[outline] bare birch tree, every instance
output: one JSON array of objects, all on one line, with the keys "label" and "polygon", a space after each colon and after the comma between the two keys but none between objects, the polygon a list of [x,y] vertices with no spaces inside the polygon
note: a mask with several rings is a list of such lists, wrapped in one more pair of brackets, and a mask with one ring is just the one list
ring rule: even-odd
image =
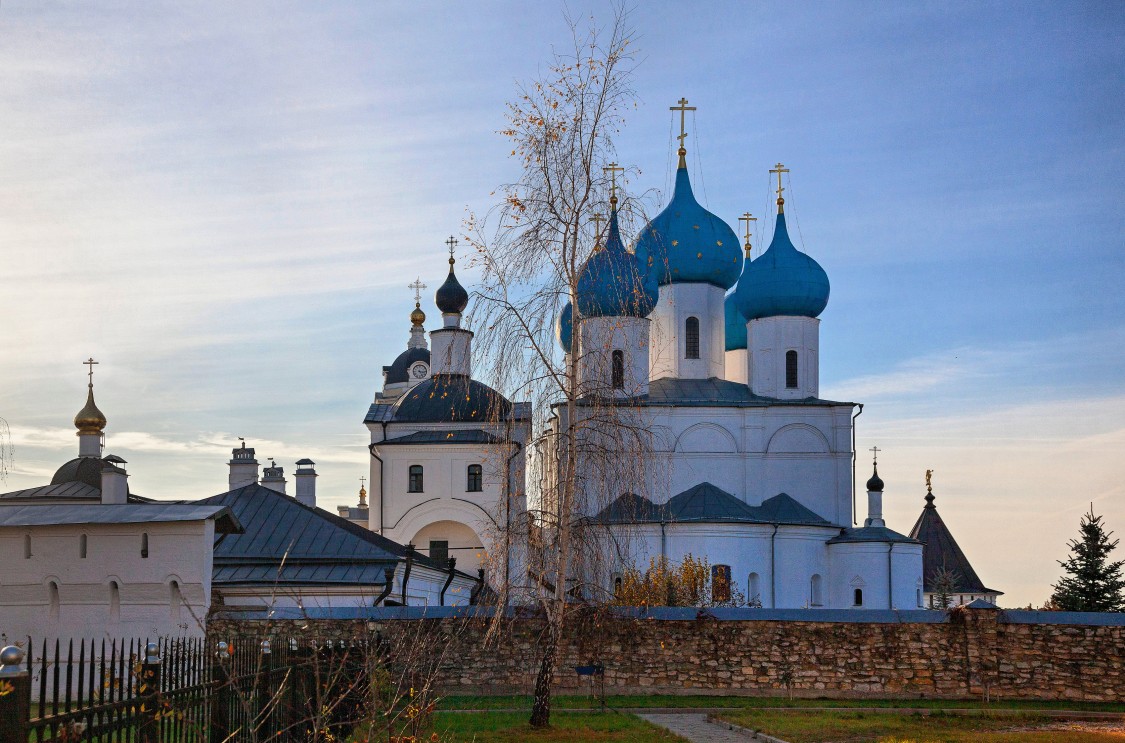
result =
[{"label": "bare birch tree", "polygon": [[[634,63],[625,9],[618,7],[608,26],[571,24],[572,40],[565,52],[556,52],[546,72],[538,79],[519,86],[516,99],[509,104],[504,135],[511,140],[511,154],[521,165],[520,179],[499,189],[500,201],[483,219],[471,215],[465,230],[483,274],[470,322],[480,331],[480,349],[489,366],[491,384],[531,404],[539,436],[533,465],[529,469],[528,532],[520,537],[530,542],[527,566],[530,579],[509,581],[503,588],[505,600],[526,585],[524,600],[540,605],[547,620],[530,723],[534,728],[549,725],[553,679],[569,613],[592,602],[607,602],[607,575],[616,548],[605,543],[610,534],[589,518],[624,489],[636,494],[645,488],[644,467],[651,447],[649,432],[626,390],[611,389],[607,376],[582,372],[608,368],[609,350],[594,342],[578,344],[580,317],[574,316],[572,352],[562,355],[556,345],[554,323],[566,302],[575,307],[582,266],[597,248],[606,228],[607,203],[622,169],[614,163],[614,139],[636,99],[630,81]],[[641,217],[639,201],[624,198],[619,211],[624,219]]]}]

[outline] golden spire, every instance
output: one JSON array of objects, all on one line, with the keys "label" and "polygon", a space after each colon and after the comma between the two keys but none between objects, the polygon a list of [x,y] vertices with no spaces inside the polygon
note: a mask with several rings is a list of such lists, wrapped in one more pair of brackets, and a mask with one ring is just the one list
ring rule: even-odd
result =
[{"label": "golden spire", "polygon": [[94,401],[92,378],[93,372],[92,366],[99,364],[92,357],[82,363],[89,367],[88,397],[85,405],[74,418],[74,425],[78,430],[78,434],[98,434],[106,427],[107,421],[104,415],[97,407]]},{"label": "golden spire", "polygon": [[925,474],[925,478],[927,490],[927,494],[932,494],[932,481],[933,469],[927,469]]},{"label": "golden spire", "polygon": [[757,221],[757,218],[753,217],[750,212],[746,212],[738,218],[740,222],[745,222],[745,240],[744,244],[745,256],[747,260],[751,260],[751,222]]},{"label": "golden spire", "polygon": [[687,106],[688,100],[682,97],[678,102],[678,106],[669,107],[671,111],[679,111],[681,116],[680,127],[680,134],[677,138],[680,144],[678,150],[679,159],[678,168],[686,168],[686,155],[685,140],[687,136],[686,129],[686,111],[697,111],[696,107]]},{"label": "golden spire", "polygon": [[358,494],[359,498],[359,508],[363,508],[367,507],[366,499],[367,493],[365,486],[366,477],[361,477],[361,487]]},{"label": "golden spire", "polygon": [[426,317],[424,313],[420,308],[420,304],[421,290],[428,288],[425,284],[421,282],[419,277],[411,284],[407,285],[407,287],[414,290],[415,294],[416,306],[410,315],[413,326],[421,326],[425,321]]},{"label": "golden spire", "polygon": [[772,173],[776,173],[778,178],[777,198],[778,214],[783,214],[784,200],[781,193],[785,190],[782,185],[782,174],[790,171],[779,162],[768,172]]}]

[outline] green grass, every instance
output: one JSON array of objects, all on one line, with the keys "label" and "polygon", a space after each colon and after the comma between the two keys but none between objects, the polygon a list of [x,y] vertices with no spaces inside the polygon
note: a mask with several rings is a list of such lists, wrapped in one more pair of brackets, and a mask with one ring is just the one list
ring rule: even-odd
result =
[{"label": "green grass", "polygon": [[743,727],[774,735],[792,743],[817,743],[828,740],[838,743],[896,742],[939,743],[1083,743],[1120,743],[1125,740],[1125,733],[1064,731],[1058,729],[1034,731],[1036,727],[1052,724],[1052,720],[1036,715],[982,715],[961,716],[936,713],[931,715],[854,712],[850,711],[829,712],[777,711],[761,709],[724,713],[720,717]]},{"label": "green grass", "polygon": [[[986,704],[979,700],[893,699],[827,699],[690,695],[620,695],[606,697],[607,705],[612,708],[651,708],[655,707],[700,708],[764,709],[782,707],[825,707],[844,708],[867,707],[890,708],[1057,710],[1078,711],[1125,712],[1125,703],[1090,703],[1067,701],[1043,701],[1001,700]],[[438,707],[445,710],[472,709],[492,710],[501,709],[530,709],[532,700],[531,695],[509,695],[505,696],[449,696],[441,700]],[[560,695],[554,698],[553,705],[557,709],[589,709],[598,707],[598,701],[591,696]]]},{"label": "green grass", "polygon": [[684,739],[630,715],[606,713],[556,712],[551,717],[551,728],[544,730],[532,730],[528,725],[528,713],[489,712],[476,714],[436,713],[434,727],[443,742],[470,743],[588,743],[683,743]]}]

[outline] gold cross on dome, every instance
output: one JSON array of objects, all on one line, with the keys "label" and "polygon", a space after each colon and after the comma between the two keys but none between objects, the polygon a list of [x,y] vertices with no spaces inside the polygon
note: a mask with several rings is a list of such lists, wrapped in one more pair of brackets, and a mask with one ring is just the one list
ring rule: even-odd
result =
[{"label": "gold cross on dome", "polygon": [[611,177],[611,203],[616,203],[617,199],[616,194],[616,174],[619,172],[623,173],[625,169],[621,167],[615,162],[611,162],[607,166],[603,167],[603,172],[609,173]]},{"label": "gold cross on dome", "polygon": [[595,222],[595,248],[600,246],[601,227],[600,226],[603,221],[605,221],[605,216],[599,212],[595,212],[591,217],[591,221]]},{"label": "gold cross on dome", "polygon": [[419,277],[412,283],[407,285],[407,288],[414,289],[416,304],[420,304],[421,290],[426,289],[428,286],[421,282]]},{"label": "gold cross on dome", "polygon": [[784,167],[782,163],[779,162],[768,172],[777,174],[778,181],[777,196],[777,204],[779,208],[779,214],[783,211],[784,200],[781,193],[785,190],[782,184],[782,174],[790,172],[790,169]]},{"label": "gold cross on dome", "polygon": [[91,357],[86,361],[82,362],[83,365],[87,365],[89,368],[88,374],[89,378],[89,386],[92,387],[93,364],[94,365],[100,364]]},{"label": "gold cross on dome", "polygon": [[449,263],[452,268],[455,261],[454,256],[454,247],[460,242],[451,235],[445,242],[449,249]]},{"label": "gold cross on dome", "polygon": [[745,240],[744,247],[747,258],[750,258],[751,250],[751,222],[757,221],[757,218],[753,217],[750,212],[746,212],[738,218],[740,222],[745,222]]},{"label": "gold cross on dome", "polygon": [[684,141],[687,135],[686,130],[686,111],[696,111],[697,107],[687,106],[688,100],[682,97],[678,102],[678,106],[669,107],[671,111],[679,111],[681,115],[680,130],[680,134],[677,139],[679,140],[680,144],[679,148],[681,152],[680,154],[684,154]]},{"label": "gold cross on dome", "polygon": [[361,489],[365,488],[366,477],[362,476],[359,478],[361,482]]},{"label": "gold cross on dome", "polygon": [[877,464],[877,456],[879,451],[882,451],[876,446],[874,446],[869,450],[873,452],[873,462]]}]

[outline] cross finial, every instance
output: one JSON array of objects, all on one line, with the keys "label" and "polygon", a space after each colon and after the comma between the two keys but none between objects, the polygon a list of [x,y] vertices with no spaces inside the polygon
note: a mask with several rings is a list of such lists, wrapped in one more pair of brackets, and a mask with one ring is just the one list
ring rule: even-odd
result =
[{"label": "cross finial", "polygon": [[605,216],[599,212],[595,212],[591,217],[591,221],[595,222],[595,229],[596,233],[595,238],[595,250],[600,246],[600,239],[601,231],[600,224],[605,220]]},{"label": "cross finial", "polygon": [[361,482],[361,489],[365,488],[366,476],[362,476],[359,478]]},{"label": "cross finial", "polygon": [[686,162],[685,158],[686,154],[685,141],[687,136],[686,129],[686,112],[698,110],[695,106],[687,106],[688,100],[682,97],[678,102],[677,106],[670,107],[670,111],[679,111],[681,120],[680,123],[680,133],[678,137],[679,143],[678,153],[680,158],[679,167],[686,167]]},{"label": "cross finial", "polygon": [[779,162],[768,172],[777,174],[778,182],[778,187],[776,192],[778,197],[777,199],[778,213],[783,213],[784,200],[781,193],[785,190],[782,184],[782,174],[790,171]]},{"label": "cross finial", "polygon": [[624,168],[619,166],[616,162],[612,162],[603,168],[603,172],[609,173],[611,177],[611,195],[610,199],[611,205],[615,206],[617,202],[616,191],[616,174],[619,172],[624,172]]},{"label": "cross finial", "polygon": [[738,218],[740,222],[745,222],[745,239],[744,246],[746,259],[750,259],[751,255],[751,222],[757,221],[757,218],[753,217],[750,212],[746,212]]},{"label": "cross finial", "polygon": [[82,362],[83,364],[88,366],[89,368],[88,374],[89,378],[89,387],[92,388],[93,365],[100,364],[91,357],[86,361]]},{"label": "cross finial", "polygon": [[873,452],[873,463],[877,465],[877,456],[879,451],[882,451],[876,446],[874,446],[868,450]]},{"label": "cross finial", "polygon": [[421,291],[428,286],[421,282],[419,277],[412,283],[407,285],[407,287],[414,290],[415,295],[416,305],[420,306]]},{"label": "cross finial", "polygon": [[445,242],[449,249],[449,262],[451,266],[454,264],[454,247],[460,242],[451,235]]}]

